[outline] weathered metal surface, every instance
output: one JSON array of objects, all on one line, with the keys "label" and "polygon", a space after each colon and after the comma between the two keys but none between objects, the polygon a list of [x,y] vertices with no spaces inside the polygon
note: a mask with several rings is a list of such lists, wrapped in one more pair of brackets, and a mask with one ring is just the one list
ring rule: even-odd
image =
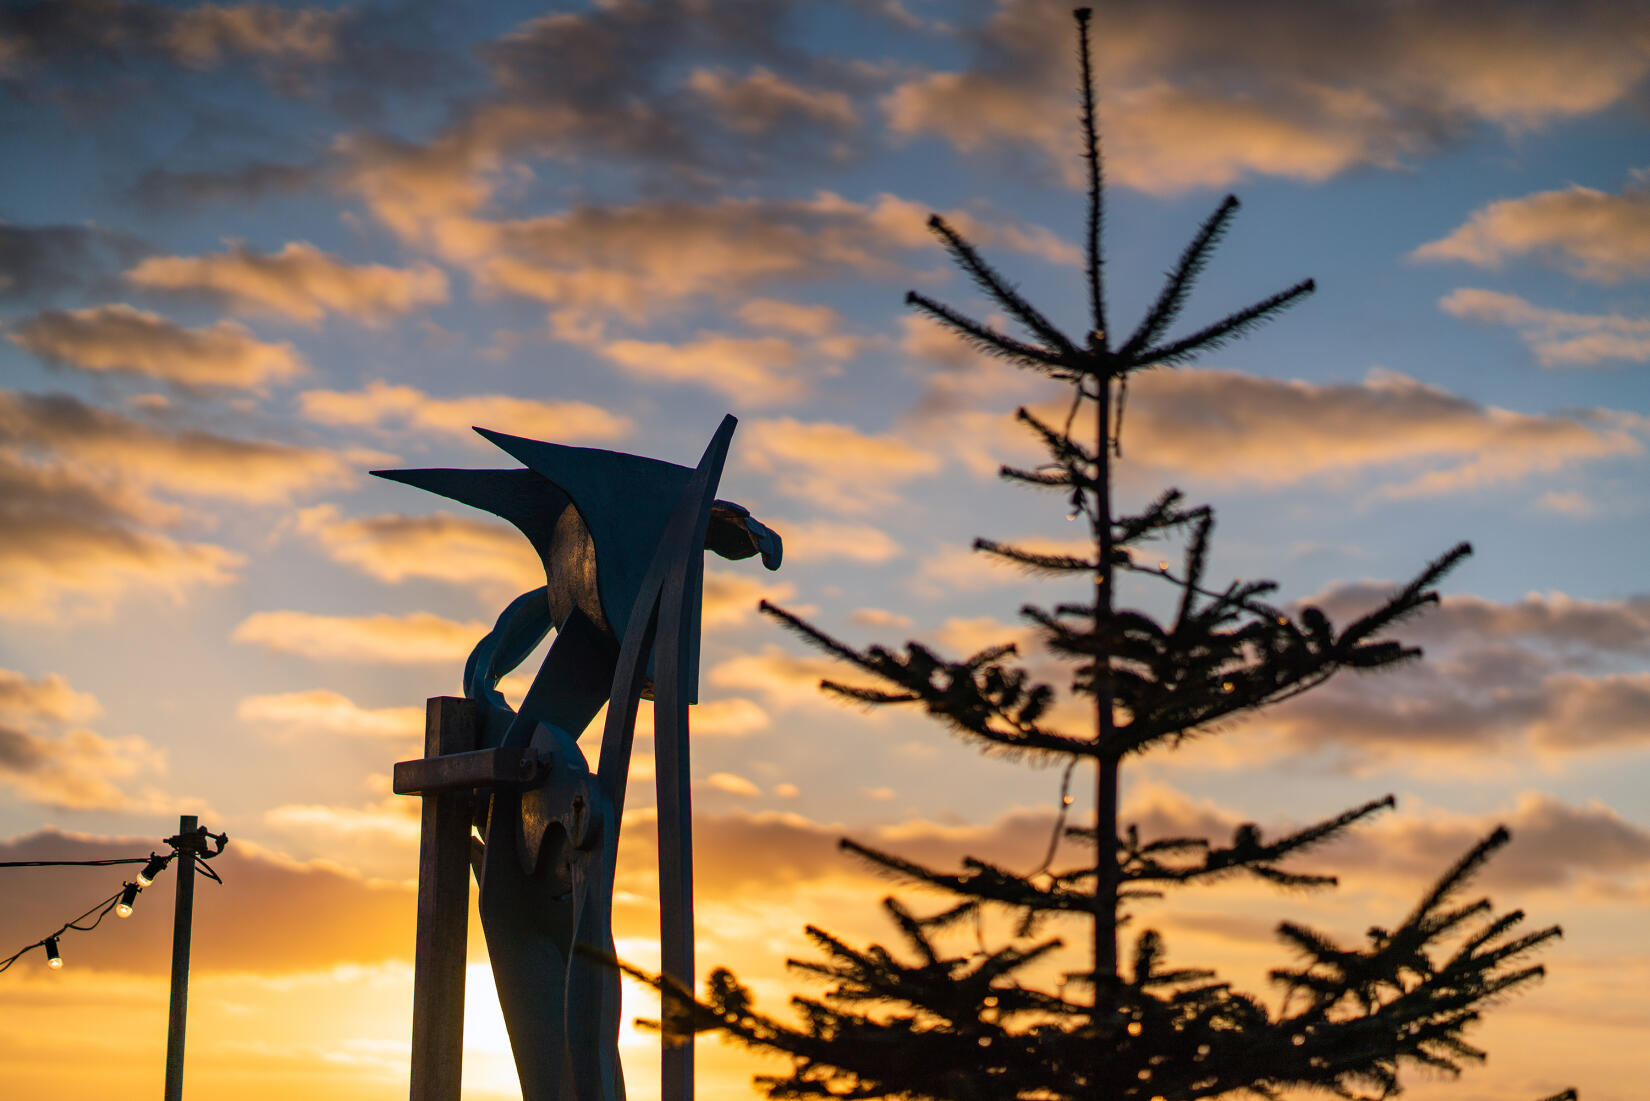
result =
[{"label": "weathered metal surface", "polygon": [[[441,791],[429,787],[423,793],[411,1059],[410,1101],[460,1101],[470,868],[469,851],[474,799],[467,791]],[[437,697],[427,700],[425,746],[427,761],[406,764],[435,764],[456,759],[473,759],[480,731],[480,707],[474,701],[451,697]]]}]

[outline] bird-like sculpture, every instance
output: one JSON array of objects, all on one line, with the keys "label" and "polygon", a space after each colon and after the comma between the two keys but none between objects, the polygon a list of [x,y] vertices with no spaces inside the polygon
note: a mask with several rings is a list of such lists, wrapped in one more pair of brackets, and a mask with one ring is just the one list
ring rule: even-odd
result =
[{"label": "bird-like sculpture", "polygon": [[[758,556],[771,571],[781,565],[782,539],[739,505],[713,498],[735,422],[726,416],[697,469],[612,451],[552,444],[476,428],[477,432],[525,465],[519,469],[390,469],[373,474],[436,493],[507,519],[527,537],[545,565],[546,585],[515,598],[471,653],[464,672],[465,695],[483,704],[483,748],[530,748],[550,764],[544,785],[522,792],[496,790],[478,805],[477,822],[484,838],[475,854],[480,913],[525,1101],[623,1101],[624,1089],[617,1056],[618,976],[596,956],[612,956],[611,895],[637,697],[657,697],[662,935],[666,965],[692,978],[691,827],[686,774],[686,704],[696,702],[703,549],[734,560]],[[555,637],[519,708],[510,707],[496,686],[554,629]],[[593,774],[576,741],[604,705],[610,705],[597,772]],[[691,1083],[691,1061],[677,1078]]]}]

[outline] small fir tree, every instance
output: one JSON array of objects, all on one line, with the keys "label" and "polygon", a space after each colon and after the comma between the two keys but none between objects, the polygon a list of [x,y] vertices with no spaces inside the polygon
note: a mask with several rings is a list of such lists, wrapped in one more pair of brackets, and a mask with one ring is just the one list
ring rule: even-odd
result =
[{"label": "small fir tree", "polygon": [[[1432,586],[1471,551],[1464,543],[1435,560],[1381,605],[1337,630],[1315,606],[1293,613],[1268,601],[1273,582],[1236,582],[1215,589],[1204,579],[1213,515],[1171,489],[1133,516],[1113,511],[1112,472],[1129,375],[1183,363],[1258,326],[1314,290],[1309,279],[1182,338],[1168,336],[1192,285],[1239,205],[1230,195],[1198,230],[1140,325],[1121,341],[1109,329],[1102,270],[1103,192],[1085,9],[1077,10],[1087,191],[1086,270],[1091,326],[1083,339],[1068,338],[994,270],[938,215],[928,223],[953,258],[1027,334],[1018,339],[914,291],[906,301],[980,350],[1069,385],[1070,411],[1058,426],[1023,408],[1016,415],[1041,441],[1051,460],[1033,471],[1002,467],[1004,479],[1059,492],[1090,527],[1092,554],[1044,554],[980,538],[974,548],[1037,572],[1083,579],[1079,601],[1022,608],[1048,650],[1072,665],[1074,693],[1093,701],[1092,721],[1080,732],[1050,722],[1053,687],[1035,681],[1007,644],[954,661],[920,644],[854,649],[779,607],[762,608],[821,649],[877,679],[875,687],[824,681],[823,688],[867,706],[917,705],[965,738],[993,751],[1058,761],[1093,764],[1097,781],[1094,823],[1055,831],[1095,850],[1079,867],[1020,874],[975,858],[944,872],[846,839],[841,846],[881,869],[961,900],[924,917],[891,898],[883,903],[907,950],[856,949],[817,927],[806,930],[825,958],[791,966],[833,984],[823,998],[793,998],[803,1023],[792,1027],[760,1012],[728,970],[713,972],[706,1001],[637,971],[665,993],[666,1027],[676,1034],[719,1029],[749,1046],[794,1057],[793,1073],[757,1079],[773,1098],[1089,1099],[1163,1101],[1318,1090],[1349,1099],[1396,1095],[1406,1066],[1453,1073],[1486,1057],[1464,1037],[1485,1006],[1543,974],[1527,955],[1561,933],[1557,927],[1521,933],[1522,912],[1495,914],[1488,900],[1462,901],[1465,883],[1509,837],[1498,828],[1452,865],[1403,919],[1349,947],[1291,921],[1276,930],[1299,962],[1270,972],[1284,994],[1276,1010],[1199,970],[1168,966],[1161,934],[1146,928],[1120,960],[1119,929],[1138,903],[1171,888],[1248,874],[1289,889],[1332,887],[1336,878],[1286,870],[1285,859],[1337,836],[1395,802],[1389,795],[1297,832],[1271,837],[1246,824],[1225,844],[1198,837],[1145,838],[1119,822],[1118,785],[1122,763],[1319,686],[1340,670],[1375,670],[1418,657],[1420,651],[1382,637],[1387,628],[1438,599]],[[1024,973],[1063,942],[1036,934],[1049,918],[1088,925],[1092,968],[1047,991]],[[938,934],[991,907],[1017,916],[1016,937],[994,950],[947,956]],[[1121,573],[1147,574],[1179,590],[1174,618],[1163,621],[1115,602]],[[1188,544],[1179,571],[1135,563],[1142,540],[1179,530]]]}]

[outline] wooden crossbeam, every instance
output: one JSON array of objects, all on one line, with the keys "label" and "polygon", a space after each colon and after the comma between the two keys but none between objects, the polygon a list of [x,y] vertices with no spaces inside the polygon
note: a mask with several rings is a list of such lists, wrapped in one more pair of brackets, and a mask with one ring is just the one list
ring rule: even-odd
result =
[{"label": "wooden crossbeam", "polygon": [[404,795],[424,795],[502,787],[530,787],[545,779],[549,767],[535,750],[525,747],[510,747],[448,753],[395,763],[392,784],[394,793]]}]

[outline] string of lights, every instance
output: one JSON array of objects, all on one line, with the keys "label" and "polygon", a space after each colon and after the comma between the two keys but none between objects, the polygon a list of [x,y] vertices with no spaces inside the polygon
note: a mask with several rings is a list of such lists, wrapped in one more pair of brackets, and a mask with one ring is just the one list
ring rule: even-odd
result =
[{"label": "string of lights", "polygon": [[[95,867],[142,864],[143,868],[117,891],[63,924],[53,933],[25,946],[0,962],[0,972],[4,972],[34,948],[44,948],[49,968],[62,969],[61,939],[69,930],[92,931],[112,910],[120,919],[131,916],[138,896],[176,858],[186,855],[195,868],[220,885],[223,879],[207,864],[208,858],[221,854],[228,840],[226,834],[210,834],[203,828],[198,831],[201,839],[209,837],[215,842],[215,851],[209,854],[194,848],[179,847],[186,840],[183,834],[166,840],[173,850],[165,855],[152,852],[146,857],[69,861],[22,861],[0,862],[0,868],[47,867]],[[90,918],[90,924],[81,924]]]},{"label": "string of lights", "polygon": [[[95,904],[83,913],[64,923],[53,933],[20,949],[11,956],[0,962],[0,972],[7,970],[20,958],[38,946],[45,949],[48,967],[59,970],[64,964],[60,949],[61,937],[70,930],[90,931],[96,928],[112,909],[121,918],[130,917],[137,896],[170,862],[173,856],[161,856],[151,853],[150,857],[98,862],[58,862],[20,863],[13,866],[55,866],[141,863],[148,861],[135,882],[124,883],[120,890]],[[95,914],[95,918],[88,924],[80,924]]]}]

